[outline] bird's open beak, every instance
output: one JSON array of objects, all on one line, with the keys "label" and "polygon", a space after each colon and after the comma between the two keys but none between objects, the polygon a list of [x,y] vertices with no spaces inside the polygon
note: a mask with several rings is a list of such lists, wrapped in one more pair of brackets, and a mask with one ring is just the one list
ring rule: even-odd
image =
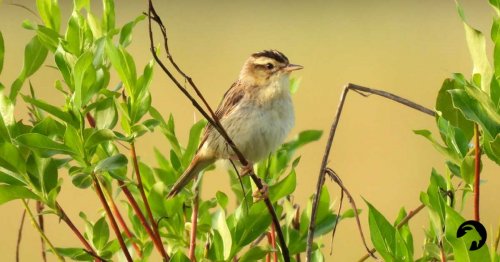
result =
[{"label": "bird's open beak", "polygon": [[284,69],[284,71],[289,72],[298,70],[303,69],[303,66],[294,64],[288,64]]}]

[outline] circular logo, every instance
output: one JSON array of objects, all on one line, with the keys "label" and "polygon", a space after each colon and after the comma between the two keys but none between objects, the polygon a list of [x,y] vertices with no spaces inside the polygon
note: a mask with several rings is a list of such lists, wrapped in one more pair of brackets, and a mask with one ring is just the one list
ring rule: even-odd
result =
[{"label": "circular logo", "polygon": [[480,248],[485,244],[487,237],[487,233],[485,228],[479,221],[470,220],[461,224],[457,231],[456,238],[464,238],[464,240],[469,246],[469,250],[472,251],[476,250]]}]

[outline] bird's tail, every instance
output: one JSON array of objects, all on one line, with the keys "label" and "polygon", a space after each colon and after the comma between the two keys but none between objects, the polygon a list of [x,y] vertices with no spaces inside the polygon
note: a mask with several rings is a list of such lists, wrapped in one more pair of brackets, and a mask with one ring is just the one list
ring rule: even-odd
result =
[{"label": "bird's tail", "polygon": [[196,155],[192,162],[180,177],[175,183],[167,197],[167,198],[171,198],[175,196],[194,178],[204,169],[210,165],[215,162],[213,158],[204,158]]}]

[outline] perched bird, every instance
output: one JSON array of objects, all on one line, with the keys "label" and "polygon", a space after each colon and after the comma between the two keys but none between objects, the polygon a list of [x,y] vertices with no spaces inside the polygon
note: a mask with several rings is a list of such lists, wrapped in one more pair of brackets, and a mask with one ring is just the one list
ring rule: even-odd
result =
[{"label": "perched bird", "polygon": [[[300,65],[290,64],[288,58],[281,52],[274,50],[265,50],[251,55],[245,62],[237,80],[225,94],[215,113],[224,128],[237,147],[249,162],[254,163],[263,159],[280,146],[294,125],[294,111],[289,88],[289,76],[292,71],[303,69]],[[237,159],[235,154],[218,131],[208,124],[205,128],[199,148],[192,161],[181,177],[174,184],[168,196],[173,197],[205,168],[220,159]]]}]

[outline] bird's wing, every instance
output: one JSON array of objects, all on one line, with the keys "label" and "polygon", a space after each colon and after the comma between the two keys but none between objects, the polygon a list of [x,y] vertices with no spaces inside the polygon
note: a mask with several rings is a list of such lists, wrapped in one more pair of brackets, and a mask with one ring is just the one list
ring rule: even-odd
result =
[{"label": "bird's wing", "polygon": [[[214,114],[218,119],[220,121],[226,116],[234,110],[234,109],[239,103],[245,95],[244,85],[241,84],[237,81],[231,85],[231,86],[226,92],[223,97],[223,98]],[[214,131],[212,126],[209,122],[204,130],[202,138],[198,150],[204,144],[208,137],[210,133]]]}]

